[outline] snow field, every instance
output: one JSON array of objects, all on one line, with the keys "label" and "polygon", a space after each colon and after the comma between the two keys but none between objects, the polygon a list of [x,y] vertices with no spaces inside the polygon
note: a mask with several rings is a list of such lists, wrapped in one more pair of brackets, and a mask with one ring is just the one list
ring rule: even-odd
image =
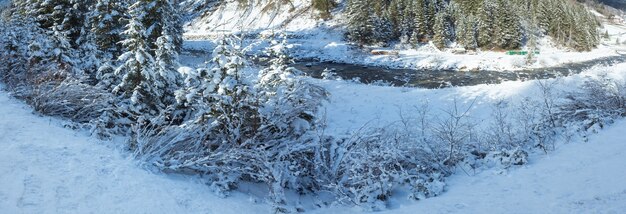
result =
[{"label": "snow field", "polygon": [[115,147],[116,142],[101,142],[82,133],[61,126],[62,121],[34,115],[29,107],[10,97],[3,90],[0,95],[0,213],[7,213],[221,213],[267,213],[271,209],[262,203],[256,204],[249,201],[250,196],[235,192],[229,199],[222,199],[213,194],[206,185],[196,178],[166,175],[158,173],[153,173],[143,168],[124,151]]}]

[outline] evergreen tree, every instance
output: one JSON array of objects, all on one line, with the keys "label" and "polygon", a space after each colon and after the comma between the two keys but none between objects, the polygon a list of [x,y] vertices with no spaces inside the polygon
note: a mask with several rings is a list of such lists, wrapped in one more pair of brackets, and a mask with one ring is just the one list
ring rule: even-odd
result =
[{"label": "evergreen tree", "polygon": [[516,12],[512,10],[513,6],[508,3],[508,1],[502,0],[498,0],[495,8],[496,12],[496,22],[494,35],[494,46],[501,48],[508,49],[515,49],[520,48],[522,44],[523,34],[519,16],[517,16]]},{"label": "evergreen tree", "polygon": [[434,28],[433,42],[436,47],[440,49],[444,49],[447,45],[451,40],[451,28],[447,13],[440,13],[436,16]]},{"label": "evergreen tree", "polygon": [[415,45],[419,43],[424,41],[429,33],[426,16],[425,9],[425,5],[424,0],[416,0],[413,6],[414,13],[415,15],[414,22],[414,28],[412,32],[411,39],[411,43]]},{"label": "evergreen tree", "polygon": [[479,17],[478,26],[478,35],[477,42],[479,47],[483,47],[490,48],[492,43],[492,39],[494,27],[493,8],[493,3],[489,0],[485,0],[482,5],[479,9],[478,13]]},{"label": "evergreen tree", "polygon": [[146,28],[146,33],[150,49],[152,54],[156,49],[156,42],[163,32],[169,32],[174,44],[174,48],[178,53],[182,48],[182,23],[179,11],[175,7],[170,0],[138,0],[143,1],[146,6],[146,13],[142,18],[142,23]]},{"label": "evergreen tree", "polygon": [[52,54],[52,59],[56,62],[62,64],[66,66],[75,64],[72,47],[69,40],[67,32],[62,30],[62,25],[55,25],[51,27],[50,35],[52,39],[52,42],[51,46],[53,47]]},{"label": "evergreen tree", "polygon": [[312,0],[312,7],[318,10],[320,13],[321,18],[326,19],[332,18],[331,17],[331,11],[336,5],[337,4],[333,1],[335,0]]},{"label": "evergreen tree", "polygon": [[374,28],[370,15],[374,12],[371,6],[369,0],[350,0],[348,3],[347,13],[348,20],[346,37],[351,41],[357,42],[361,45],[371,43],[373,34]]},{"label": "evergreen tree", "polygon": [[125,14],[124,6],[121,1],[115,0],[98,0],[93,9],[95,11],[91,23],[91,30],[93,33],[95,38],[95,42],[100,50],[105,54],[104,58],[112,58],[121,54],[123,48],[120,42],[123,40],[122,33],[126,24],[124,21],[126,19]]},{"label": "evergreen tree", "polygon": [[145,28],[140,21],[146,11],[148,5],[142,1],[138,1],[129,8],[130,19],[124,34],[128,38],[121,42],[127,51],[119,57],[118,61],[124,63],[116,69],[115,74],[119,76],[123,76],[121,82],[115,87],[113,91],[120,94],[125,98],[129,98],[130,102],[127,110],[138,115],[150,114],[155,115],[159,109],[163,107],[160,101],[160,94],[156,93],[154,89],[157,79],[154,70],[154,59],[149,52],[148,41]]},{"label": "evergreen tree", "polygon": [[179,72],[177,71],[178,65],[178,54],[173,36],[165,27],[162,36],[157,39],[156,62],[156,71],[161,80],[157,82],[155,86],[161,95],[164,103],[167,106],[174,104],[175,102],[174,94],[180,84],[179,82],[181,78]]},{"label": "evergreen tree", "polygon": [[413,0],[403,0],[406,2],[402,5],[404,6],[400,15],[401,15],[400,32],[400,36],[407,38],[411,37],[415,27],[415,20],[416,18],[414,2]]}]

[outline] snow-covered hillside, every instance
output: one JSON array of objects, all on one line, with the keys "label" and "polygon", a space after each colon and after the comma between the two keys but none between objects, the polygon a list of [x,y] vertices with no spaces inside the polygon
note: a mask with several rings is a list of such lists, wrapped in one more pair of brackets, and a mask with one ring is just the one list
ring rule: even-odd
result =
[{"label": "snow-covered hillside", "polygon": [[[256,196],[238,192],[225,199],[216,197],[198,178],[152,173],[141,167],[116,146],[117,142],[102,142],[87,136],[82,132],[63,127],[63,121],[34,115],[29,107],[12,98],[3,91],[0,95],[0,158],[0,209],[8,213],[248,213],[267,213],[272,209]],[[528,165],[505,170],[497,168],[474,172],[470,171],[468,176],[461,170],[451,177],[446,192],[437,197],[420,201],[410,201],[400,194],[391,199],[389,210],[382,213],[476,213],[495,212],[518,213],[619,213],[626,208],[626,169],[623,164],[626,160],[626,147],[622,136],[626,129],[626,121],[619,121],[583,143],[579,141],[561,142],[557,151],[547,154],[535,154]],[[532,96],[535,92],[533,82],[512,82],[501,85],[487,85],[439,90],[405,89],[378,87],[323,81],[323,85],[334,93],[333,98],[327,107],[329,118],[329,130],[341,132],[370,120],[382,119],[381,124],[398,118],[397,109],[427,100],[443,108],[456,97],[462,101],[476,99],[481,110],[495,100],[525,96]],[[626,65],[622,64],[612,69],[601,68],[565,79],[561,88],[573,87],[581,83],[584,77],[607,73],[611,78],[623,80],[626,75]],[[361,209],[341,206],[318,208],[306,207],[313,213],[358,213]],[[485,115],[477,111],[476,116]]]},{"label": "snow-covered hillside", "polygon": [[226,201],[212,194],[207,185],[193,178],[169,176],[151,172],[141,167],[133,158],[128,156],[127,151],[117,148],[122,142],[103,142],[88,136],[85,132],[75,131],[63,126],[64,122],[59,120],[35,115],[30,107],[10,97],[5,91],[0,91],[0,213],[7,213],[226,213],[264,213],[270,211],[266,205],[255,204],[249,201],[249,197],[242,194],[236,194]]},{"label": "snow-covered hillside", "polygon": [[260,1],[256,0],[246,1],[229,0],[217,5],[206,15],[200,16],[186,26],[186,30],[189,35],[211,32],[253,31],[254,32],[261,30],[285,28],[289,30],[302,30],[315,28],[317,20],[315,12],[310,6],[311,0],[296,0],[285,3],[281,1]]},{"label": "snow-covered hillside", "polygon": [[[626,50],[626,46],[622,42],[616,43],[616,37],[612,36],[603,40],[601,45],[589,52],[577,52],[555,45],[548,36],[539,40],[537,49],[541,52],[530,63],[527,56],[513,55],[508,55],[503,51],[470,51],[466,53],[459,53],[456,49],[438,50],[432,43],[415,48],[404,45],[397,45],[390,47],[367,47],[361,50],[345,40],[345,19],[342,6],[346,3],[341,0],[338,8],[333,13],[334,17],[329,20],[319,19],[316,11],[310,8],[310,0],[296,0],[289,4],[276,5],[275,1],[249,1],[248,5],[242,5],[237,1],[228,1],[222,4],[210,13],[190,21],[186,26],[185,37],[189,40],[209,42],[218,35],[233,33],[256,33],[261,32],[270,33],[278,30],[285,31],[292,38],[289,42],[293,45],[292,55],[297,58],[310,59],[373,66],[383,66],[396,68],[427,69],[450,69],[466,71],[475,70],[518,70],[532,68],[553,67],[567,63],[587,61],[605,57],[616,56],[618,50]],[[613,24],[605,21],[599,32],[611,31],[611,35],[626,35],[626,27],[622,24]],[[371,51],[392,53],[390,54],[372,54]],[[597,17],[604,16],[596,12]],[[187,47],[192,49],[196,47]]]},{"label": "snow-covered hillside", "polygon": [[[626,42],[626,25],[617,21],[601,8],[571,0],[528,1],[478,0],[350,0],[168,0],[128,2],[124,0],[80,1],[13,0],[12,8],[3,12],[0,21],[0,213],[362,213],[376,211],[387,213],[527,213],[618,213],[626,208],[626,145],[621,137],[626,129]],[[174,4],[179,2],[188,13],[180,15]],[[595,18],[607,16],[600,31]],[[518,50],[533,50],[531,57]],[[533,48],[536,37],[540,54]]]},{"label": "snow-covered hillside", "polygon": [[[474,176],[467,176],[462,172],[450,179],[448,191],[440,196],[413,203],[399,201],[394,204],[393,209],[379,213],[434,213],[509,213],[513,214],[534,213],[623,213],[626,208],[626,174],[626,145],[623,135],[626,130],[626,121],[621,121],[592,138],[587,143],[575,142],[564,145],[557,151],[548,155],[537,158],[526,166],[508,171],[490,170]],[[357,213],[356,209],[342,208],[319,209],[312,213]]]}]

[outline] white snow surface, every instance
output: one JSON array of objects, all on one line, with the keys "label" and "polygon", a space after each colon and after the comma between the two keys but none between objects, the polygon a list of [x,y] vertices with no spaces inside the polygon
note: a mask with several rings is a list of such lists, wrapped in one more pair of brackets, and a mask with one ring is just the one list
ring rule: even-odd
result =
[{"label": "white snow surface", "polygon": [[134,213],[267,213],[271,210],[263,203],[254,204],[243,194],[236,193],[227,199],[219,198],[209,190],[207,186],[194,178],[153,173],[141,167],[122,150],[114,147],[112,142],[101,142],[84,134],[61,126],[61,121],[34,115],[31,108],[9,97],[4,91],[0,91],[0,213]]},{"label": "white snow surface", "polygon": [[[116,142],[103,142],[87,136],[84,132],[64,128],[59,120],[34,115],[29,107],[10,97],[4,92],[0,92],[0,174],[0,213],[9,213],[268,213],[272,210],[254,193],[255,189],[241,190],[224,199],[216,197],[198,177],[169,175],[151,172],[132,159]],[[535,153],[527,166],[506,170],[490,168],[469,177],[460,171],[448,179],[447,191],[438,197],[416,202],[398,194],[391,198],[389,210],[382,213],[619,213],[626,209],[626,143],[622,135],[626,130],[626,121],[621,121],[593,136],[585,143],[576,140],[559,143],[557,150],[546,155]],[[469,115],[476,120],[487,120],[492,104],[503,99],[517,102],[524,97],[534,97],[539,93],[536,81],[512,81],[497,85],[483,85],[433,90],[373,86],[341,81],[307,79],[328,89],[332,95],[330,101],[324,107],[328,120],[328,133],[344,134],[358,129],[367,123],[384,126],[399,119],[399,110],[410,114],[413,107],[428,100],[434,112],[448,109],[456,99],[462,107],[475,102]],[[606,76],[619,81],[626,81],[626,64],[619,64],[609,68],[599,67],[559,80],[557,89],[564,90],[576,88],[588,77]],[[307,211],[314,213],[359,213],[361,208],[337,206],[316,209],[307,206]]]},{"label": "white snow surface", "polygon": [[[581,52],[571,51],[556,45],[547,37],[540,39],[537,47],[540,53],[535,56],[534,62],[528,63],[526,56],[511,56],[502,51],[495,51],[485,50],[464,54],[453,53],[453,48],[441,51],[429,43],[416,48],[406,45],[394,45],[390,47],[368,47],[360,49],[344,40],[345,24],[345,18],[340,11],[334,11],[332,20],[320,20],[309,7],[311,1],[297,0],[279,6],[269,3],[277,1],[255,0],[249,1],[249,6],[241,7],[239,1],[231,0],[218,7],[215,11],[191,21],[185,28],[185,39],[194,40],[192,45],[187,45],[185,49],[201,49],[212,46],[212,39],[220,35],[241,32],[273,32],[280,29],[290,35],[289,43],[293,46],[290,55],[297,58],[311,58],[320,60],[372,66],[382,66],[394,68],[425,69],[444,69],[468,71],[473,70],[519,70],[533,68],[553,67],[565,64],[585,61],[618,55],[617,51],[626,52],[626,25],[605,22],[599,32],[603,33],[608,30],[612,38],[602,41],[601,45],[589,52]],[[386,55],[371,55],[372,50],[390,51],[398,54]]]},{"label": "white snow surface", "polygon": [[[346,81],[324,80],[311,79],[311,81],[326,88],[331,95],[329,103],[323,107],[323,114],[327,116],[327,131],[336,134],[346,134],[362,128],[365,124],[376,127],[383,127],[400,120],[402,116],[409,117],[418,115],[416,109],[427,103],[431,114],[443,114],[452,109],[456,103],[461,111],[471,107],[469,113],[472,120],[483,125],[488,125],[491,116],[492,108],[496,103],[503,101],[514,105],[526,98],[535,100],[540,99],[542,93],[537,80],[529,81],[507,81],[500,84],[484,84],[472,86],[447,88],[443,89],[430,89],[374,86]],[[620,82],[626,82],[626,62],[609,67],[598,66],[571,76],[547,80],[541,80],[547,83],[554,83],[555,92],[574,90],[582,86],[587,78],[598,78],[603,75]],[[555,94],[556,98],[563,95]]]},{"label": "white snow surface", "polygon": [[[537,213],[623,213],[626,209],[626,154],[626,142],[623,137],[626,130],[626,121],[621,121],[592,138],[586,143],[577,142],[564,145],[548,155],[531,161],[528,165],[507,172],[499,171],[486,171],[474,176],[459,175],[453,176],[447,181],[449,190],[440,196],[409,204],[397,204],[394,208],[379,213],[509,213],[514,214]],[[355,208],[336,207],[317,210],[312,213],[349,213],[356,212]]]}]

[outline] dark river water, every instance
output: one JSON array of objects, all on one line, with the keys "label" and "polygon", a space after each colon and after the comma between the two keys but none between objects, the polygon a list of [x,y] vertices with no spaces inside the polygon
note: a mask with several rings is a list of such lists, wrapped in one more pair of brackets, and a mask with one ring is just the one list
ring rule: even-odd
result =
[{"label": "dark river water", "polygon": [[[365,84],[378,83],[395,86],[430,88],[440,88],[456,86],[468,86],[482,84],[496,84],[506,81],[544,79],[554,78],[560,76],[567,76],[579,73],[592,67],[598,65],[611,65],[619,63],[626,62],[626,55],[621,55],[596,59],[588,61],[575,63],[569,63],[554,67],[509,71],[491,71],[487,70],[471,71],[443,70],[419,69],[399,69],[371,66],[364,66],[351,64],[331,62],[321,62],[313,60],[297,60],[292,66],[304,72],[305,74],[314,78],[323,78],[322,73],[326,70],[331,71],[337,77],[348,80],[355,79]],[[207,54],[195,52],[185,52],[181,57],[187,66],[194,66],[203,63]],[[260,66],[264,64],[262,61],[255,60],[256,64]]]}]

